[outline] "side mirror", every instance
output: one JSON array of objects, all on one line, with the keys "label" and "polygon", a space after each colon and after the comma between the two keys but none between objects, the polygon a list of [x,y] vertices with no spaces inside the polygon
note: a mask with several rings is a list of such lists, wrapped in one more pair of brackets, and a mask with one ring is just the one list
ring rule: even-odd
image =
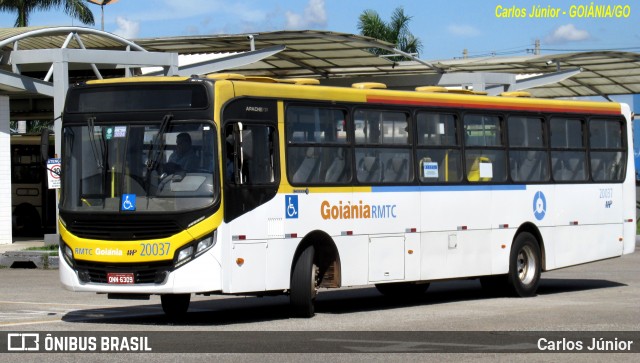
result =
[{"label": "side mirror", "polygon": [[48,129],[45,129],[41,131],[40,147],[41,158],[43,165],[46,165],[47,161],[49,157],[49,131]]}]

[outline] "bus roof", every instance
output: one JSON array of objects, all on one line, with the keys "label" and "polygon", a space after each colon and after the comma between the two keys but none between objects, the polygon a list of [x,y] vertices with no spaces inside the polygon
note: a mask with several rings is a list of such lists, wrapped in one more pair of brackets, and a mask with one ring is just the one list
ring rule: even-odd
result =
[{"label": "bus roof", "polygon": [[358,83],[350,87],[322,86],[310,79],[303,79],[299,82],[289,79],[279,79],[268,77],[252,77],[227,73],[210,75],[202,78],[192,77],[135,77],[88,81],[88,85],[160,82],[179,82],[200,79],[218,82],[234,82],[236,95],[251,96],[282,97],[292,99],[307,99],[393,105],[492,110],[501,111],[546,112],[607,115],[620,115],[621,107],[619,103],[576,100],[557,100],[533,98],[526,92],[506,92],[499,96],[488,96],[481,92],[432,86],[418,87],[413,91],[386,89],[384,83]]}]

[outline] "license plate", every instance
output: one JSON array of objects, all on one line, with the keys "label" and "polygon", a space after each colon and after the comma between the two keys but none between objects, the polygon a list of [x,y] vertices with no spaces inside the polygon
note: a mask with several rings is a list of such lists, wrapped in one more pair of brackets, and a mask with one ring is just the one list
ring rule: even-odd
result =
[{"label": "license plate", "polygon": [[134,274],[132,273],[107,273],[107,280],[108,284],[134,284]]}]

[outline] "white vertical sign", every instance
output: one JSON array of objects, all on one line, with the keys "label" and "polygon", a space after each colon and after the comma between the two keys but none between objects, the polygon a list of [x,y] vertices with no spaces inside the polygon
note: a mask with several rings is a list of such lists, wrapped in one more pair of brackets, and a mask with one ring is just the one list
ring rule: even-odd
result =
[{"label": "white vertical sign", "polygon": [[61,182],[60,178],[61,172],[61,158],[51,158],[53,159],[48,159],[47,163],[47,167],[48,185],[49,189],[59,189]]}]

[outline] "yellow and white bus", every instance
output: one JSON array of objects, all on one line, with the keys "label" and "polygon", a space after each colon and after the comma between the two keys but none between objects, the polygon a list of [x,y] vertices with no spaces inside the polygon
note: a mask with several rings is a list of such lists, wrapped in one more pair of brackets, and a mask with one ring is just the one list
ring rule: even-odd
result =
[{"label": "yellow and white bus", "polygon": [[[433,280],[479,277],[484,288],[525,297],[535,295],[541,272],[632,253],[635,247],[635,183],[629,107],[624,104],[533,99],[512,94],[494,97],[426,88],[410,91],[385,90],[381,84],[357,84],[350,88],[321,86],[312,80],[284,81],[227,74],[205,77],[137,78],[86,82],[69,89],[62,125],[62,189],[60,209],[61,282],[68,290],[107,293],[113,298],[144,298],[159,294],[166,314],[181,314],[188,309],[191,294],[289,294],[293,315],[311,317],[318,289],[372,284],[387,295],[421,295]],[[188,154],[178,142],[189,134]],[[187,154],[191,159],[189,166],[177,165]]]}]

